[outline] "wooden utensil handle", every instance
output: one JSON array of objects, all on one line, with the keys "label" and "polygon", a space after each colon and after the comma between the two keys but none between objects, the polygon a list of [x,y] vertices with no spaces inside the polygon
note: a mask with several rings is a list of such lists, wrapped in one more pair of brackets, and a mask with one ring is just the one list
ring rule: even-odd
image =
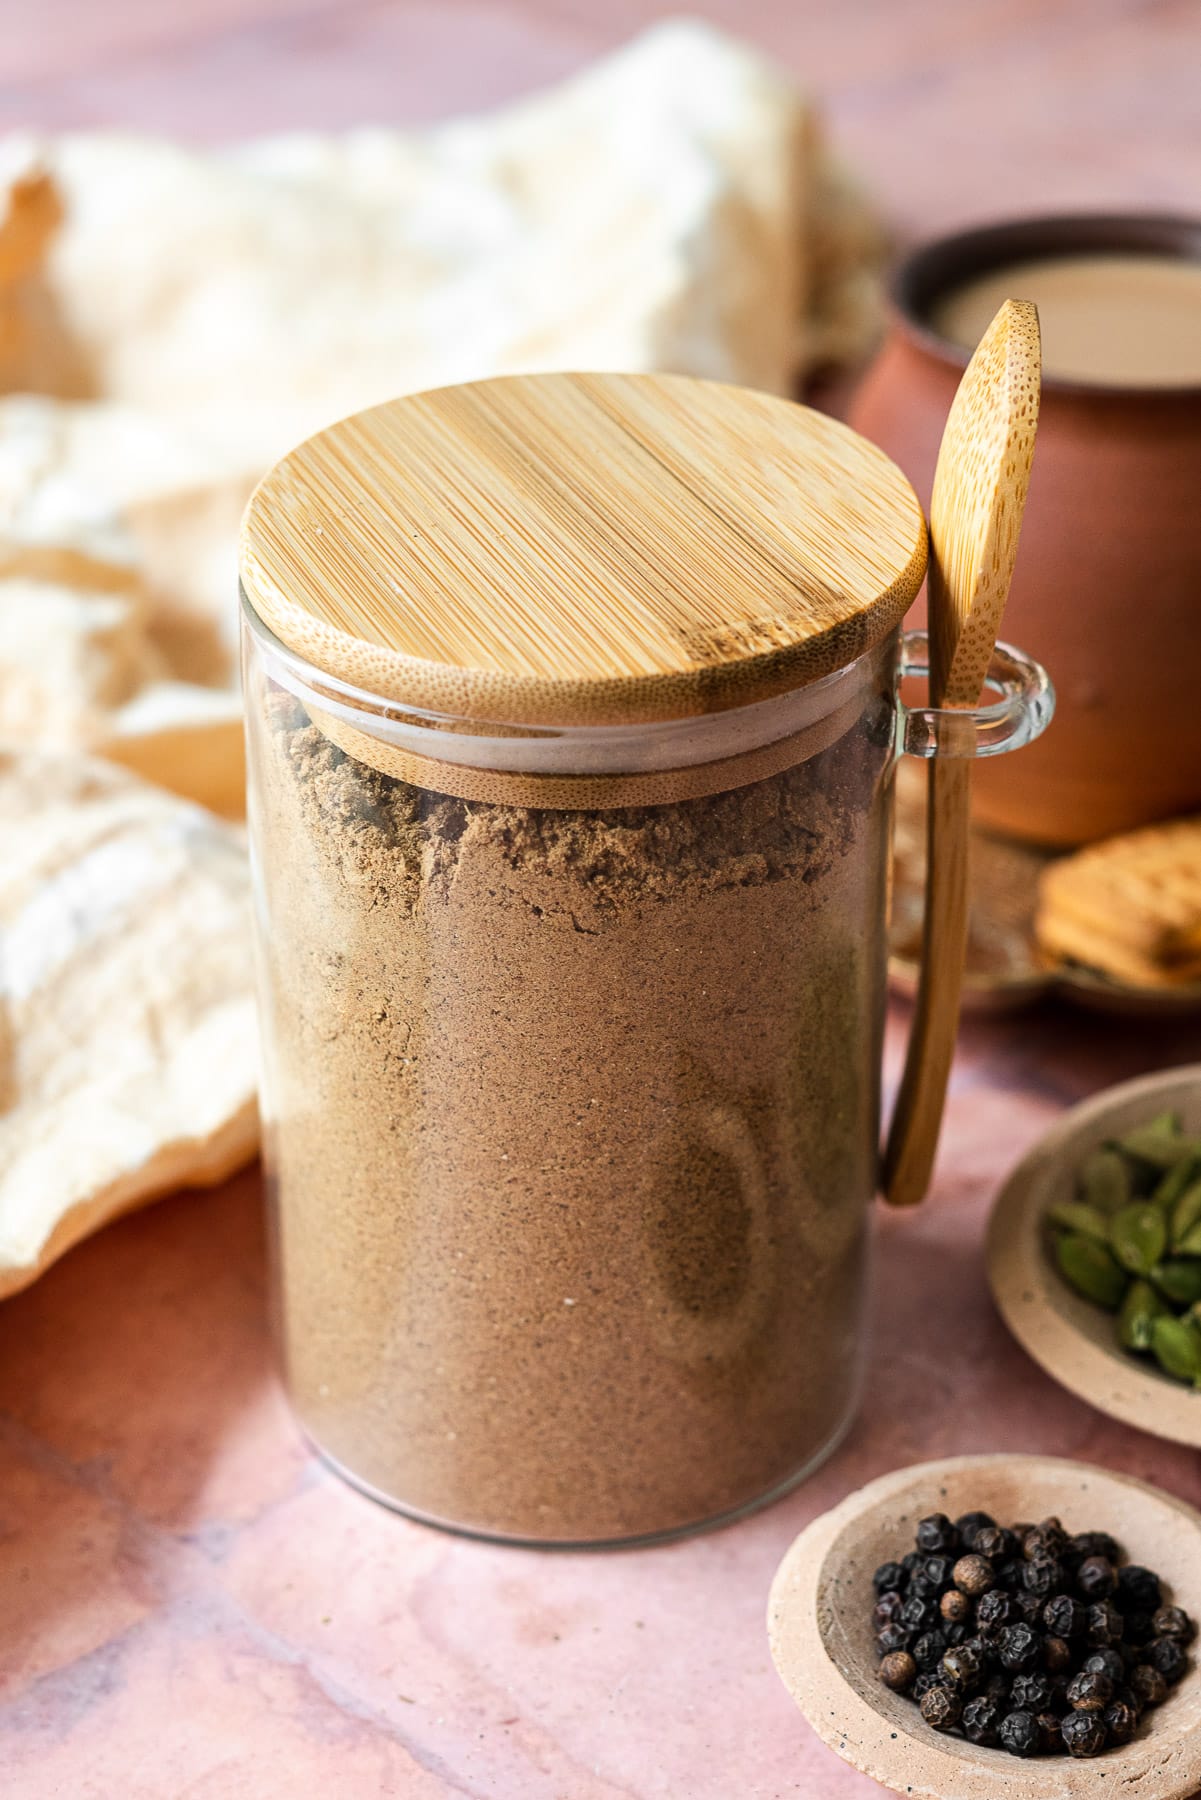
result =
[{"label": "wooden utensil handle", "polygon": [[969,821],[972,761],[942,760],[936,757],[928,764],[927,879],[918,992],[902,1082],[894,1107],[880,1181],[885,1198],[893,1205],[910,1206],[922,1200],[930,1180],[956,1039],[968,927]]}]

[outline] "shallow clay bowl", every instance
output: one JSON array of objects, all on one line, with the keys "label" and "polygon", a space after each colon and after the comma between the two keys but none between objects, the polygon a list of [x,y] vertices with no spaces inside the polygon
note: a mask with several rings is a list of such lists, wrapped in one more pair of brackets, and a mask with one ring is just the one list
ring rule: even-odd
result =
[{"label": "shallow clay bowl", "polygon": [[1058,1514],[1069,1530],[1100,1529],[1112,1532],[1132,1560],[1146,1562],[1161,1575],[1173,1602],[1201,1615],[1201,1514],[1141,1481],[1070,1461],[1036,1456],[961,1457],[902,1469],[869,1484],[809,1526],[788,1550],[772,1586],[768,1620],[773,1658],[785,1685],[813,1728],[843,1759],[895,1792],[928,1800],[1069,1800],[1138,1794],[1146,1800],[1188,1800],[1201,1785],[1201,1675],[1193,1665],[1162,1706],[1145,1715],[1134,1742],[1085,1761],[1059,1755],[1024,1760],[927,1727],[914,1703],[879,1684],[871,1616],[873,1569],[912,1547],[917,1521],[930,1513],[985,1509],[1003,1523]]},{"label": "shallow clay bowl", "polygon": [[1070,1111],[1012,1173],[994,1204],[988,1239],[989,1279],[998,1308],[1019,1343],[1055,1380],[1108,1415],[1172,1441],[1201,1448],[1201,1394],[1162,1374],[1152,1361],[1125,1351],[1117,1342],[1114,1317],[1073,1292],[1051,1261],[1043,1219],[1050,1204],[1073,1196],[1076,1171],[1086,1155],[1098,1145],[1165,1110],[1177,1110],[1187,1132],[1201,1132],[1201,1065],[1193,1065],[1112,1087]]}]

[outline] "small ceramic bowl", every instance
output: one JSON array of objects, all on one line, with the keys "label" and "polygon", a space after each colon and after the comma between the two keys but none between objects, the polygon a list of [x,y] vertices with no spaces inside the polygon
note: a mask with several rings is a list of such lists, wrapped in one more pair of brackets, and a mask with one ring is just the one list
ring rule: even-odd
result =
[{"label": "small ceramic bowl", "polygon": [[961,1457],[902,1469],[869,1484],[809,1526],[787,1552],[772,1586],[768,1622],[773,1659],[786,1688],[819,1736],[846,1761],[896,1793],[928,1800],[1068,1800],[1138,1794],[1148,1800],[1186,1800],[1201,1788],[1201,1675],[1194,1646],[1193,1665],[1162,1706],[1146,1714],[1134,1741],[1084,1761],[1061,1755],[1024,1760],[929,1728],[914,1703],[879,1683],[871,1617],[873,1569],[912,1547],[917,1521],[930,1513],[984,1509],[1002,1521],[1058,1515],[1069,1530],[1100,1529],[1112,1532],[1132,1560],[1146,1562],[1161,1575],[1174,1603],[1201,1617],[1201,1515],[1185,1504],[1140,1481],[1075,1462],[1038,1456]]},{"label": "small ceramic bowl", "polygon": [[1201,1132],[1201,1065],[1193,1065],[1112,1087],[1070,1111],[1013,1172],[995,1202],[988,1234],[988,1275],[998,1309],[1020,1344],[1055,1380],[1108,1415],[1167,1439],[1201,1449],[1201,1394],[1161,1373],[1152,1361],[1125,1351],[1116,1340],[1114,1317],[1073,1292],[1050,1260],[1044,1217],[1050,1204],[1073,1197],[1076,1171],[1091,1149],[1168,1109],[1180,1113],[1186,1132]]},{"label": "small ceramic bowl", "polygon": [[[1081,382],[1046,373],[1043,379],[1034,477],[1024,515],[1020,554],[1006,607],[1004,635],[1044,663],[1059,695],[1053,727],[1008,767],[1005,757],[980,762],[972,774],[975,819],[1020,841],[1059,846],[1083,843],[1201,807],[1201,634],[1196,631],[1196,577],[1201,548],[1201,386],[1135,387]],[[964,231],[918,246],[904,259],[891,285],[889,333],[851,403],[848,422],[896,461],[927,503],[945,420],[969,353],[941,334],[933,323],[939,300],[979,275],[1015,269],[1014,291],[1022,294],[1021,266],[1049,257],[1150,255],[1193,266],[1201,261],[1201,220],[1143,214],[1026,217]]]}]

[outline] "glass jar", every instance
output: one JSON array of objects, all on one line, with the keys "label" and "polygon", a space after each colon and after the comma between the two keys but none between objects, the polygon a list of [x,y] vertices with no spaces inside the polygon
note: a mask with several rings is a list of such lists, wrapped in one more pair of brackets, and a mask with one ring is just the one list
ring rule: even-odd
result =
[{"label": "glass jar", "polygon": [[1036,736],[1051,709],[1046,676],[1014,651],[994,658],[995,702],[973,715],[907,711],[897,698],[900,676],[924,668],[924,639],[890,630],[840,667],[784,690],[688,717],[541,726],[419,706],[355,683],[281,640],[246,597],[244,634],[252,841],[264,1030],[264,1118],[286,1379],[301,1422],[323,1453],[358,1486],[424,1520],[491,1536],[554,1545],[646,1540],[729,1517],[784,1491],[827,1455],[851,1420],[863,1352],[869,1204],[876,1189],[892,776],[897,751],[986,755]]}]

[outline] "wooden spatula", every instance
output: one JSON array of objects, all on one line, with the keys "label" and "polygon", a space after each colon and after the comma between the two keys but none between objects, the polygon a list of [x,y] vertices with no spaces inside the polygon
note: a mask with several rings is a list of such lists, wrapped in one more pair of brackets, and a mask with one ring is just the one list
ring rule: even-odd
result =
[{"label": "wooden spatula", "polygon": [[[930,641],[930,704],[939,707],[974,707],[979,701],[1011,581],[1028,486],[1039,411],[1041,355],[1037,309],[1027,301],[1005,301],[972,357],[955,396],[942,439],[931,499],[928,610]],[[892,1205],[911,1205],[923,1198],[932,1169],[955,1042],[966,944],[971,760],[933,758],[930,763],[927,826],[927,880],[920,982],[904,1073],[884,1157],[881,1188]]]}]

